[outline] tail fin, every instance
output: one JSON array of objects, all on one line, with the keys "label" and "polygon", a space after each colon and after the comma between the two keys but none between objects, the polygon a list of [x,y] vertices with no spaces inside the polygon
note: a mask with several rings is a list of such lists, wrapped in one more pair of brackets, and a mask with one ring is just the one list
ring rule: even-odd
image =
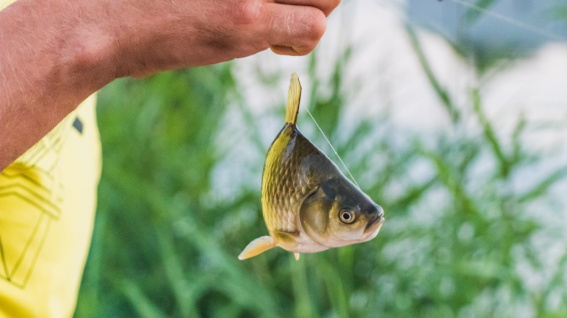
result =
[{"label": "tail fin", "polygon": [[291,76],[289,88],[288,93],[288,98],[286,110],[286,116],[285,118],[286,122],[295,125],[297,120],[297,116],[299,109],[302,88],[297,74],[293,73]]}]

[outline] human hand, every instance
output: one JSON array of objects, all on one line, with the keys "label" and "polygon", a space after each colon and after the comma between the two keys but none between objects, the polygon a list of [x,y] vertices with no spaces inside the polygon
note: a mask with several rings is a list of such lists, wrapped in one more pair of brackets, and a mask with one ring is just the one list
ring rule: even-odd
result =
[{"label": "human hand", "polygon": [[108,2],[106,22],[106,31],[110,33],[115,45],[113,59],[117,62],[116,77],[131,76],[144,76],[161,71],[216,63],[248,56],[264,50],[270,47],[276,54],[297,55],[304,55],[310,52],[316,47],[326,28],[326,18],[341,1],[339,0],[205,0],[169,1],[125,0]]},{"label": "human hand", "polygon": [[0,12],[0,74],[9,74],[6,81],[0,80],[0,114],[0,171],[45,135],[83,100],[118,77],[141,77],[163,71],[210,64],[248,56],[269,48],[278,54],[303,55],[313,50],[325,31],[327,17],[341,0],[76,0],[20,0]]}]

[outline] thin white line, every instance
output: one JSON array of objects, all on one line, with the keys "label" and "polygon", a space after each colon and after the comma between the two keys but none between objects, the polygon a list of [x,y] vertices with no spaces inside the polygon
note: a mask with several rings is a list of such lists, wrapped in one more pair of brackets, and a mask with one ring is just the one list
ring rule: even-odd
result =
[{"label": "thin white line", "polygon": [[311,113],[307,107],[304,107],[311,118],[328,143],[335,154],[343,166],[346,170],[353,182],[356,186],[359,190],[361,188],[360,187],[353,176],[350,171],[341,158],[336,150],[331,143]]},{"label": "thin white line", "polygon": [[538,34],[552,40],[567,40],[565,38],[532,25],[521,21],[516,20],[512,18],[478,6],[462,0],[449,0],[455,3],[471,8],[484,14],[487,14],[495,18],[531,32]]}]

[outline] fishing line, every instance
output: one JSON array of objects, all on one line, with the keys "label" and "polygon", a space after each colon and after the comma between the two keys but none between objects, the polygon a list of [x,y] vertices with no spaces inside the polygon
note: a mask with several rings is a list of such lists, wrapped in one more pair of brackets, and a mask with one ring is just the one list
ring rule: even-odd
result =
[{"label": "fishing line", "polygon": [[308,107],[304,107],[311,118],[325,139],[339,160],[358,189],[360,189],[360,187],[353,176],[348,168],[341,158],[336,150],[331,143],[311,113]]},{"label": "fishing line", "polygon": [[[496,12],[488,9],[483,8],[475,4],[462,0],[448,0],[461,6],[470,8],[474,10],[490,16],[494,18],[517,27],[539,35],[543,37],[547,38],[551,40],[557,40],[562,41],[567,40],[567,38],[561,36],[552,32],[546,31],[541,28],[527,23]],[[416,24],[408,20],[407,15],[402,18],[407,22],[411,24]],[[395,0],[394,2],[398,3],[400,5],[405,5],[405,1],[399,1]],[[391,2],[381,1],[383,3],[388,4]]]},{"label": "fishing line", "polygon": [[[567,39],[556,34],[544,30],[538,27],[512,18],[493,11],[468,2],[463,0],[449,0],[452,2],[472,9],[517,27],[552,40],[563,40]],[[311,113],[308,107],[304,107],[311,118],[329,145],[334,153],[341,163],[356,186],[360,189],[360,187],[352,174],[320,126]]]},{"label": "fishing line", "polygon": [[546,31],[540,28],[524,22],[516,20],[512,18],[484,8],[478,6],[469,2],[461,0],[449,0],[454,3],[459,4],[462,6],[468,7],[481,13],[489,15],[495,18],[508,23],[515,26],[531,32],[542,36],[552,40],[564,40],[567,39],[551,32]]}]

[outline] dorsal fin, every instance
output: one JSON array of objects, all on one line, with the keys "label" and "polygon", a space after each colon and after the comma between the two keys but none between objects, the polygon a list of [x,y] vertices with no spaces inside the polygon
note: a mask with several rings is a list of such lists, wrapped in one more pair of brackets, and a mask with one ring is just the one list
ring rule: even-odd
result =
[{"label": "dorsal fin", "polygon": [[299,109],[302,88],[297,74],[293,73],[290,79],[290,83],[288,93],[288,97],[286,109],[286,114],[285,119],[286,123],[289,123],[295,126]]}]

